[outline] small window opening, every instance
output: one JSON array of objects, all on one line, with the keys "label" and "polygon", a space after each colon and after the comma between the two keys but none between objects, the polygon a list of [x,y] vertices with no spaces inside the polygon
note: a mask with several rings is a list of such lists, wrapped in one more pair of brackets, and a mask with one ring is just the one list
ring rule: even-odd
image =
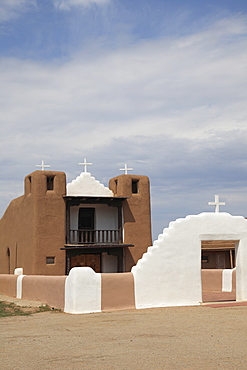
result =
[{"label": "small window opening", "polygon": [[132,180],[132,193],[134,194],[138,193],[138,185],[139,181],[137,180]]},{"label": "small window opening", "polygon": [[208,256],[202,255],[202,263],[208,263],[209,261]]},{"label": "small window opening", "polygon": [[117,193],[118,180],[115,180],[115,193]]},{"label": "small window opening", "polygon": [[51,176],[47,177],[47,190],[53,190],[54,188],[54,176]]},{"label": "small window opening", "polygon": [[28,177],[29,183],[29,193],[31,193],[32,177],[30,176]]},{"label": "small window opening", "polygon": [[94,208],[79,208],[78,223],[78,229],[83,230],[84,229],[94,230],[95,210]]},{"label": "small window opening", "polygon": [[46,264],[55,264],[55,257],[46,257]]}]

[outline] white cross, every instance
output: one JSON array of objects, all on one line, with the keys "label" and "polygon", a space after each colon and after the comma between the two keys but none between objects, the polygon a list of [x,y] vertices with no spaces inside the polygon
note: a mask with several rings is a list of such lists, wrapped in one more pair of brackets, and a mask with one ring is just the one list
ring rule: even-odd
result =
[{"label": "white cross", "polygon": [[128,171],[133,171],[133,168],[128,168],[126,163],[125,166],[123,169],[118,169],[121,171],[125,171],[126,176],[128,173]]},{"label": "white cross", "polygon": [[79,165],[83,165],[84,167],[84,172],[87,172],[87,165],[92,165],[92,163],[87,163],[86,160],[85,158],[83,163],[79,163]]},{"label": "white cross", "polygon": [[42,160],[41,165],[36,165],[36,167],[41,167],[41,169],[43,172],[46,167],[50,167],[50,165],[46,165],[44,164],[44,160]]},{"label": "white cross", "polygon": [[215,201],[213,202],[209,202],[208,205],[215,205],[215,213],[219,213],[219,206],[221,205],[225,205],[225,202],[220,202],[219,199],[219,195],[215,195]]}]

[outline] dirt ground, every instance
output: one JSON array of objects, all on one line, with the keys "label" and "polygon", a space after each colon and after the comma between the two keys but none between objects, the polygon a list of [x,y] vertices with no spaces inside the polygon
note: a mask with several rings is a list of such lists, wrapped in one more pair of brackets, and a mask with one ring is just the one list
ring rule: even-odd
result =
[{"label": "dirt ground", "polygon": [[1,346],[0,369],[127,369],[247,369],[247,306],[239,307],[226,307],[214,308],[202,306],[191,307],[167,308],[99,313],[95,314],[71,315],[58,312],[51,312],[38,313],[28,316],[4,317],[0,319]]}]

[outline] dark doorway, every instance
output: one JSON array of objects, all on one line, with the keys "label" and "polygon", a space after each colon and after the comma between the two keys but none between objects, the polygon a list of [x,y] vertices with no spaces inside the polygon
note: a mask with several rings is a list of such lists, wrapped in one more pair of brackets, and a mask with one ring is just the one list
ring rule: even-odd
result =
[{"label": "dark doorway", "polygon": [[201,266],[202,288],[202,298],[203,302],[209,302],[232,301],[236,300],[236,273],[235,269],[236,263],[235,248],[238,242],[235,240],[205,240],[201,242]]},{"label": "dark doorway", "polygon": [[78,234],[79,242],[82,243],[94,243],[95,241],[95,209],[93,208],[81,208],[79,209],[78,220]]},{"label": "dark doorway", "polygon": [[83,230],[93,230],[94,228],[95,213],[95,209],[93,208],[81,208],[79,209],[78,222],[78,229]]}]

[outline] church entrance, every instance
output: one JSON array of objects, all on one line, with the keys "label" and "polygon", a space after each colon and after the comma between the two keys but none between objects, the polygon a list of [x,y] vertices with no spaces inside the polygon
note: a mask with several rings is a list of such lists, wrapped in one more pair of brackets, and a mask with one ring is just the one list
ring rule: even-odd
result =
[{"label": "church entrance", "polygon": [[101,269],[101,258],[100,254],[82,254],[80,255],[72,256],[70,259],[70,268],[77,267],[91,267],[96,273],[100,273]]},{"label": "church entrance", "polygon": [[77,248],[79,247],[72,248],[70,247],[66,249],[66,267],[65,274],[68,275],[70,271],[73,267],[90,267],[97,273],[115,273],[124,271],[124,267],[123,262],[124,254],[123,247],[102,247],[98,248],[88,247]]},{"label": "church entrance", "polygon": [[236,265],[235,248],[238,241],[232,240],[229,241],[225,240],[215,240],[211,241],[201,241],[201,263],[202,285],[202,290],[203,302],[227,301],[232,300],[236,300],[236,273],[235,269]]}]

